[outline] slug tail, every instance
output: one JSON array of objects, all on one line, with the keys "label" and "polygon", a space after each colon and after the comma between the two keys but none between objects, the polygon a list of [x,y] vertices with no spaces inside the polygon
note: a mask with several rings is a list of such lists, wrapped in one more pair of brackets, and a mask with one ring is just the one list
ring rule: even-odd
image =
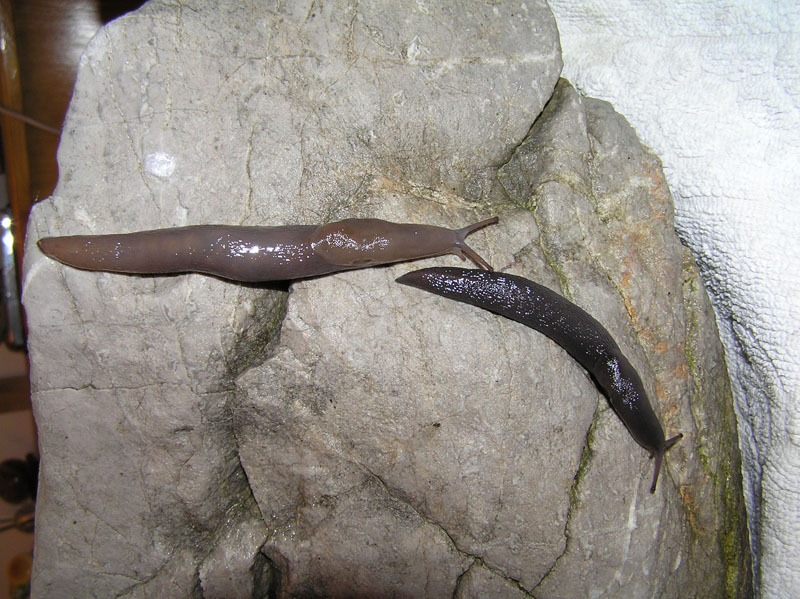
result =
[{"label": "slug tail", "polygon": [[47,237],[38,240],[37,245],[42,252],[49,257],[71,267],[83,270],[130,274],[161,274],[177,272],[187,272],[192,270],[190,262],[179,250],[180,246],[187,244],[185,232],[198,229],[200,227],[187,227],[175,229],[163,229],[131,233],[100,235],[83,235]]},{"label": "slug tail", "polygon": [[458,230],[454,231],[456,238],[456,245],[451,252],[460,257],[464,260],[468,258],[478,266],[488,271],[493,271],[492,266],[476,252],[466,244],[465,238],[472,233],[489,225],[496,224],[499,220],[499,216],[495,216],[488,219],[483,220]]},{"label": "slug tail", "polygon": [[54,254],[53,239],[52,237],[48,237],[37,240],[37,245],[42,252],[49,257],[55,258]]},{"label": "slug tail", "polygon": [[76,237],[46,237],[37,241],[37,245],[42,252],[49,257],[62,263],[76,268],[87,269],[91,269],[91,265],[82,252],[80,248],[80,243],[75,241]]}]

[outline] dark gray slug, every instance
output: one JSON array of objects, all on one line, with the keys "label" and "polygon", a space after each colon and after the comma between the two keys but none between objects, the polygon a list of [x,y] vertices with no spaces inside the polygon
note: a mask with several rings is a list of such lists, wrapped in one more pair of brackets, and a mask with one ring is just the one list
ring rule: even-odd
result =
[{"label": "dark gray slug", "polygon": [[498,222],[496,216],[457,230],[428,225],[393,223],[377,219],[348,219],[321,225],[302,225],[263,227],[247,226],[203,225],[145,231],[123,234],[66,236],[42,238],[37,242],[41,252],[65,264],[82,270],[135,274],[204,273],[235,281],[258,282],[298,279],[358,268],[448,254],[470,259],[478,266],[492,271],[489,264],[465,243],[465,238],[476,230]]},{"label": "dark gray slug", "polygon": [[666,440],[662,427],[651,406],[639,376],[606,329],[588,313],[551,290],[525,278],[508,274],[461,268],[439,267],[414,271],[398,278],[396,282],[489,310],[539,331],[555,341],[589,372],[608,397],[611,405],[637,443],[650,452],[655,461],[651,492],[655,492],[664,453],[681,438],[682,433]]}]

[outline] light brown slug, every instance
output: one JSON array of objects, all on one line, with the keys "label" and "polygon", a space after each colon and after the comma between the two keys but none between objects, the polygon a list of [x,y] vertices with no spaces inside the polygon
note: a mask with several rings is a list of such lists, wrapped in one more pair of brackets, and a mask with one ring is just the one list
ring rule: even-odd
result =
[{"label": "light brown slug", "polygon": [[465,238],[476,230],[498,222],[496,216],[457,230],[422,224],[400,224],[377,219],[348,219],[321,225],[299,225],[264,227],[216,225],[200,225],[121,234],[50,237],[40,239],[37,244],[43,253],[69,266],[85,270],[132,274],[203,273],[241,282],[262,282],[306,278],[340,271],[448,254],[470,259],[481,268],[492,270],[489,264],[465,243]]}]

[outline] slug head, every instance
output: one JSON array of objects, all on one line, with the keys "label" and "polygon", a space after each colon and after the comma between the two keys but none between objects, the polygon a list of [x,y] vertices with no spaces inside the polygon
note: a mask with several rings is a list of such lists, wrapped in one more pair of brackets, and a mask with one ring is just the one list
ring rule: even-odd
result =
[{"label": "slug head", "polygon": [[497,216],[458,230],[453,230],[429,225],[393,223],[377,219],[348,219],[323,225],[314,230],[310,244],[315,254],[334,265],[349,268],[391,263],[452,253],[464,259],[468,257],[481,267],[491,270],[490,265],[465,244],[465,237],[477,229],[497,222]]},{"label": "slug head", "polygon": [[655,459],[651,493],[655,492],[665,452],[683,437],[680,434],[666,441],[661,423],[652,408],[641,380],[636,370],[618,349],[614,349],[603,354],[589,370],[607,396],[612,407],[637,443],[650,452],[651,458]]}]

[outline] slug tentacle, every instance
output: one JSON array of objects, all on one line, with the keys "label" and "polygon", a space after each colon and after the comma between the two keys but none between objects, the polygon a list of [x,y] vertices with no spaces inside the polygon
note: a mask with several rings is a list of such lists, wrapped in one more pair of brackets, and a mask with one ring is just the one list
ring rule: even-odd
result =
[{"label": "slug tentacle", "polygon": [[465,240],[468,235],[480,229],[498,222],[499,218],[495,216],[454,231],[457,242],[451,253],[458,255],[463,261],[467,257],[478,266],[486,270],[490,271],[494,270],[491,265],[472,249],[467,245]]},{"label": "slug tentacle", "polygon": [[652,483],[650,490],[651,494],[655,492],[664,454],[668,450],[677,442],[682,439],[683,436],[681,433],[665,441],[664,446],[661,450],[657,451],[653,454],[651,454],[651,458],[655,457],[654,467],[654,471]]},{"label": "slug tentacle", "polygon": [[486,309],[521,323],[546,335],[562,347],[589,372],[606,395],[612,407],[636,442],[649,451],[655,459],[655,468],[651,492],[655,491],[664,453],[683,436],[679,435],[665,441],[663,429],[651,406],[638,373],[625,357],[607,330],[593,317],[555,292],[534,282],[519,276],[471,269],[442,267],[417,270],[398,278],[397,282]]}]

